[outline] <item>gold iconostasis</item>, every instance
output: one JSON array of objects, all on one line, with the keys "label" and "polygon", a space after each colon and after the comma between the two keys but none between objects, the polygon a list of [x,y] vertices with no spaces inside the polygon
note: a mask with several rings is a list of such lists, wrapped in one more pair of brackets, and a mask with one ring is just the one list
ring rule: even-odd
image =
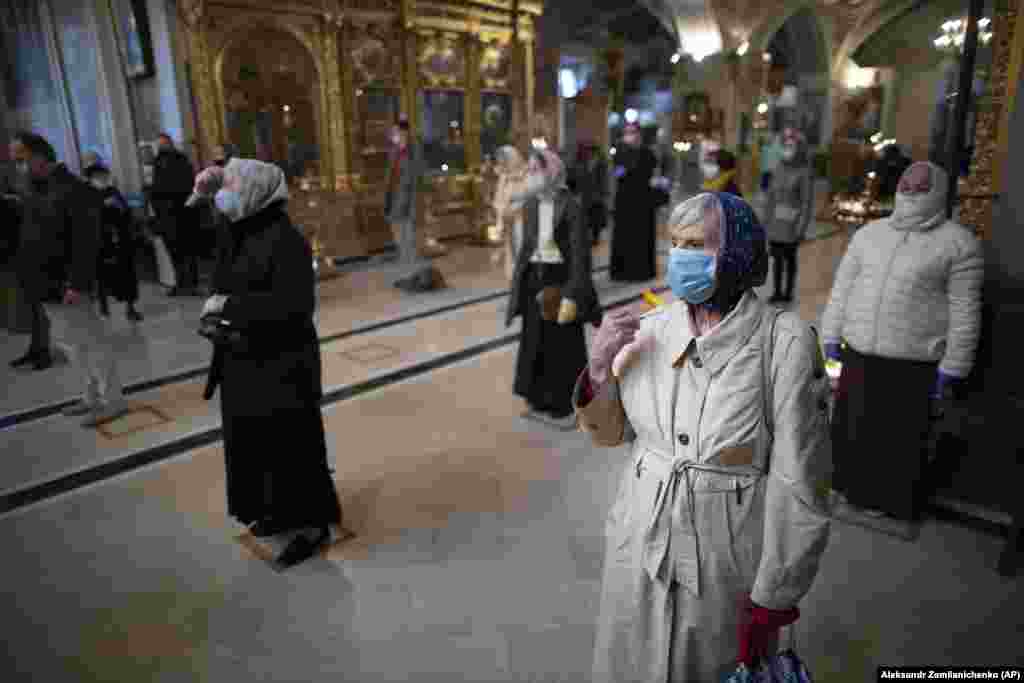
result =
[{"label": "gold iconostasis", "polygon": [[542,12],[542,3],[511,0],[476,0],[469,2],[413,2],[409,0],[178,0],[188,51],[188,70],[197,111],[197,142],[204,162],[217,144],[230,144],[238,155],[272,161],[285,169],[292,185],[291,213],[310,238],[321,260],[363,256],[386,247],[393,240],[383,212],[389,161],[389,131],[400,115],[409,119],[413,133],[422,145],[426,172],[422,180],[418,212],[425,239],[431,243],[454,236],[485,234],[490,221],[489,159],[503,143],[527,148],[532,119],[534,21]]}]

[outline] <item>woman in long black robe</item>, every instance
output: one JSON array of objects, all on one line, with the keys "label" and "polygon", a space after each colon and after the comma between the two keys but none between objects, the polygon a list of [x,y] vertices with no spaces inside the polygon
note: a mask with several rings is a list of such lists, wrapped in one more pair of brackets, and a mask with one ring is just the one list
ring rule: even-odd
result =
[{"label": "woman in long black robe", "polygon": [[227,216],[229,235],[221,242],[214,279],[214,293],[203,311],[218,314],[242,334],[243,344],[216,344],[207,395],[220,386],[229,514],[250,527],[255,536],[270,536],[300,531],[277,560],[286,567],[308,558],[330,537],[329,526],[341,523],[340,505],[329,468],[320,402],[322,395],[320,348],[313,320],[316,287],[311,247],[286,214],[287,187],[283,172],[275,166],[252,160],[233,159],[224,169],[225,185],[241,197],[237,214]]},{"label": "woman in long black robe", "polygon": [[[525,201],[523,240],[517,259],[506,323],[510,324],[516,316],[522,315],[523,326],[516,366],[514,392],[526,400],[534,416],[564,425],[574,412],[571,398],[576,379],[588,361],[583,323],[600,321],[600,309],[591,274],[591,234],[583,221],[579,204],[563,185],[564,168],[552,152],[533,156],[545,158],[547,165],[540,175],[546,176],[548,185],[541,195],[533,195]],[[560,262],[540,263],[534,258],[542,240],[541,201],[550,202],[553,226],[552,239],[560,256]],[[557,288],[561,298],[556,304],[560,309],[566,306],[576,307],[571,320],[544,320],[538,297],[545,288]]]},{"label": "woman in long black robe", "polygon": [[[658,163],[655,154],[648,148],[627,142],[616,150],[615,163],[618,180],[614,204],[614,226],[611,243],[610,272],[612,280],[635,282],[647,281],[656,278],[656,246],[657,232],[656,219],[657,199],[650,183]],[[627,130],[627,139],[634,139],[629,135]]]}]

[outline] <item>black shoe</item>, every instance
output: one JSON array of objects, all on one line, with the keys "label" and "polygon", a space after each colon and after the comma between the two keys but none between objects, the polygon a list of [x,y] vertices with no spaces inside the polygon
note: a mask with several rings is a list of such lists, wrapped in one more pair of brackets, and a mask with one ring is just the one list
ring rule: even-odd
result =
[{"label": "black shoe", "polygon": [[33,360],[32,365],[34,371],[42,371],[50,368],[53,364],[53,360],[51,355],[48,351],[43,353],[37,354]]},{"label": "black shoe", "polygon": [[18,368],[35,363],[37,357],[41,355],[41,352],[31,350],[24,355],[9,362],[9,366],[12,368]]},{"label": "black shoe", "polygon": [[297,565],[315,556],[320,549],[329,541],[330,533],[328,527],[321,527],[317,532],[316,538],[312,539],[301,533],[293,539],[277,559],[276,563],[281,567],[286,569]]},{"label": "black shoe", "polygon": [[257,538],[264,538],[282,534],[288,531],[292,530],[293,526],[279,521],[272,518],[264,518],[256,522],[249,527],[251,534]]}]

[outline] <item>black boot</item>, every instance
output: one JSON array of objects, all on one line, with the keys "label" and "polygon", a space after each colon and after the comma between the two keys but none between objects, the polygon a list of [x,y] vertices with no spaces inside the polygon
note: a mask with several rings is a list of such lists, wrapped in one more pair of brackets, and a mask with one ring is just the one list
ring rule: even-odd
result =
[{"label": "black boot", "polygon": [[282,568],[287,569],[314,557],[321,548],[326,544],[330,537],[330,531],[326,525],[317,529],[311,535],[301,531],[289,544],[275,562]]},{"label": "black boot", "polygon": [[27,353],[9,362],[9,366],[12,368],[19,368],[34,363],[36,358],[40,353],[39,351],[30,349]]},{"label": "black boot", "polygon": [[43,351],[36,355],[33,361],[33,371],[42,371],[50,368],[53,364],[53,360],[49,351]]}]

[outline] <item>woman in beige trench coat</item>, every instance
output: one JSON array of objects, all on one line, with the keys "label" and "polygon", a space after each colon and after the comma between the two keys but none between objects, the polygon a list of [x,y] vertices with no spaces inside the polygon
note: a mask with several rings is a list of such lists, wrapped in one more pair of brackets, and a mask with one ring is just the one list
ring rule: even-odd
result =
[{"label": "woman in beige trench coat", "polygon": [[672,214],[669,281],[679,301],[638,319],[628,312],[608,314],[595,339],[588,369],[581,376],[573,399],[581,426],[599,446],[631,445],[618,496],[607,521],[607,544],[600,615],[595,646],[593,681],[624,683],[713,683],[753,653],[774,654],[780,627],[797,619],[796,605],[811,587],[829,535],[831,456],[827,408],[828,382],[815,332],[792,313],[782,313],[760,301],[752,289],[765,281],[767,260],[764,231],[750,207],[737,196],[706,192],[681,204]]}]

